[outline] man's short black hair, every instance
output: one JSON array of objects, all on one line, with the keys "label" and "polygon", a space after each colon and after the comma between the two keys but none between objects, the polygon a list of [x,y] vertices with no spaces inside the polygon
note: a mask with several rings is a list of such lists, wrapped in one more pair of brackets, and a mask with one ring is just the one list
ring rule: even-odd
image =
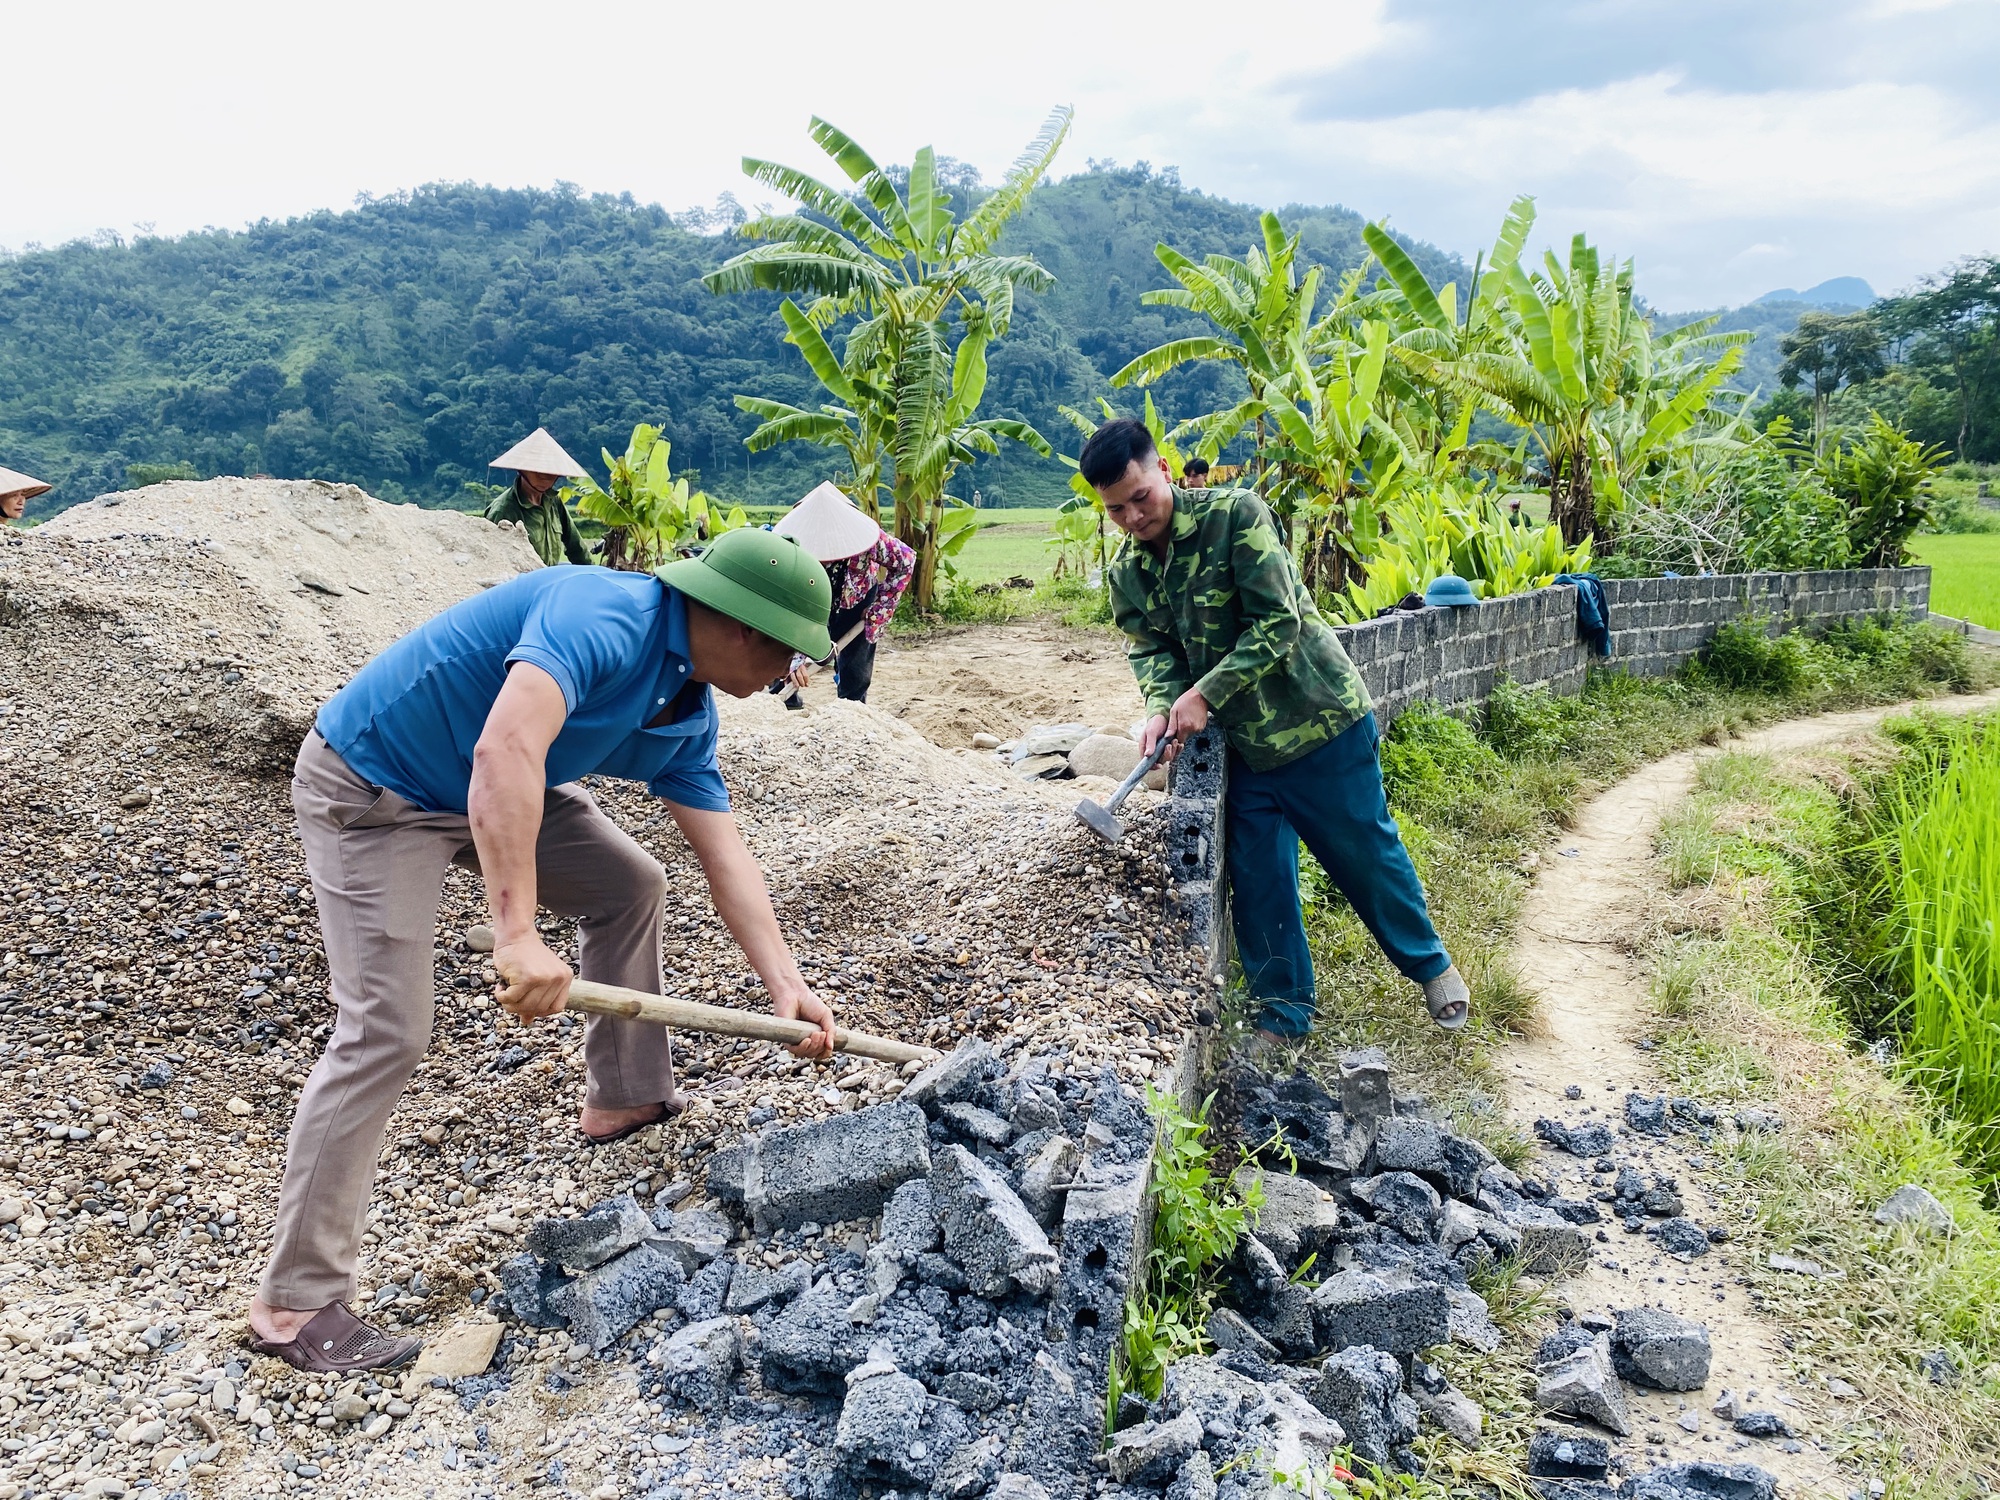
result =
[{"label": "man's short black hair", "polygon": [[1108,422],[1099,427],[1086,442],[1079,457],[1079,468],[1086,481],[1095,487],[1110,486],[1124,476],[1130,464],[1137,462],[1143,465],[1158,453],[1153,438],[1143,423],[1132,418],[1120,418]]},{"label": "man's short black hair", "polygon": [[1210,472],[1210,465],[1207,460],[1197,457],[1186,462],[1183,472],[1185,478],[1205,477]]}]

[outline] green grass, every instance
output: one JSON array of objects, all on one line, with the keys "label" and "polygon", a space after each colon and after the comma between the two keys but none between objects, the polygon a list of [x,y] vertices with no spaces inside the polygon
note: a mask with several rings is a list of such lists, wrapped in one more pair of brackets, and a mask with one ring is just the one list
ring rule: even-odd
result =
[{"label": "green grass", "polygon": [[1930,606],[1935,612],[2000,630],[2000,533],[1947,535],[1919,534],[1910,538],[1910,550],[1915,559],[1933,568]]},{"label": "green grass", "polygon": [[1025,577],[1037,584],[1050,576],[1057,560],[1057,549],[1047,542],[1055,510],[1022,508],[981,512],[980,531],[954,559],[959,578],[970,585],[1000,582],[1015,577]]},{"label": "green grass", "polygon": [[[1800,1254],[1844,1270],[1846,1279],[1821,1281],[1751,1270],[1752,1293],[1783,1328],[1795,1375],[1839,1374],[1868,1393],[1869,1418],[1825,1435],[1847,1456],[1887,1479],[1895,1497],[1963,1495],[2000,1478],[2000,1226],[1961,1154],[1966,1138],[1907,1078],[1878,1066],[1863,1053],[1846,994],[1854,977],[1846,943],[1828,943],[1822,925],[1833,872],[1854,842],[1859,812],[1886,753],[1875,743],[1841,762],[1727,754],[1701,766],[1694,795],[1665,819],[1657,842],[1668,883],[1682,894],[1664,911],[1652,953],[1659,1067],[1670,1086],[1724,1107],[1747,1101],[1776,1108],[1787,1122],[1781,1135],[1724,1134],[1718,1141],[1718,1177],[1754,1267],[1771,1251]],[[1897,1185],[1920,1183],[1949,1206],[1957,1225],[1951,1236],[1875,1224],[1873,1210]],[[1966,1377],[1956,1386],[1934,1386],[1920,1370],[1924,1354],[1950,1349]]]},{"label": "green grass", "polygon": [[1891,1018],[1901,1036],[1906,1065],[1967,1129],[1966,1151],[1988,1183],[2000,1183],[2000,718],[1967,722],[1925,737],[1911,753],[1917,764],[1895,782],[1881,804],[1886,831],[1873,850],[1888,909],[1887,925],[1895,980],[1903,1001]]}]

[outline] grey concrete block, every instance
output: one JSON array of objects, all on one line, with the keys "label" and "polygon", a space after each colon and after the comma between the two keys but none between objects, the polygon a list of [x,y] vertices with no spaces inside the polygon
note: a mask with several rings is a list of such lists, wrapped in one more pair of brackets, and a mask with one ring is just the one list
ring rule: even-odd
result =
[{"label": "grey concrete block", "polygon": [[1419,1413],[1413,1401],[1402,1392],[1402,1369],[1394,1357],[1378,1349],[1361,1346],[1344,1349],[1326,1360],[1310,1398],[1315,1406],[1340,1424],[1357,1456],[1378,1467],[1389,1467],[1394,1450],[1405,1446],[1417,1436]]},{"label": "grey concrete block", "polygon": [[873,1366],[853,1372],[866,1378],[850,1379],[835,1432],[834,1447],[844,1469],[858,1479],[889,1484],[925,1484],[933,1477],[944,1456],[931,1460],[927,1447],[913,1454],[922,1444],[921,1433],[928,1395],[921,1383],[891,1367],[869,1373]]},{"label": "grey concrete block", "polygon": [[498,1272],[502,1291],[514,1316],[532,1327],[552,1328],[565,1326],[567,1320],[548,1305],[550,1297],[570,1280],[561,1270],[530,1253],[521,1253],[504,1262]]},{"label": "grey concrete block", "polygon": [[1777,1500],[1777,1478],[1759,1466],[1698,1461],[1661,1466],[1625,1480],[1617,1489],[1618,1500]]},{"label": "grey concrete block", "polygon": [[629,1193],[599,1203],[573,1219],[539,1219],[530,1228],[524,1241],[528,1250],[571,1271],[587,1271],[654,1235],[653,1221]]},{"label": "grey concrete block", "polygon": [[971,1099],[981,1084],[1000,1077],[1005,1069],[989,1044],[977,1037],[964,1041],[952,1052],[924,1069],[911,1079],[896,1102],[917,1106],[930,1116],[936,1116],[944,1105]]},{"label": "grey concrete block", "polygon": [[1363,1345],[1400,1355],[1413,1354],[1449,1342],[1451,1303],[1444,1286],[1421,1283],[1397,1287],[1366,1271],[1355,1269],[1339,1273],[1323,1282],[1312,1295],[1315,1323],[1322,1346],[1337,1350]]},{"label": "grey concrete block", "polygon": [[928,1174],[931,1163],[926,1117],[917,1105],[900,1098],[895,1101],[775,1132],[759,1140],[745,1173],[745,1202],[761,1234],[814,1221],[822,1223],[871,1216],[880,1211],[889,1194],[906,1181]]},{"label": "grey concrete block", "polygon": [[1117,1483],[1161,1487],[1170,1481],[1189,1457],[1201,1448],[1204,1427],[1192,1412],[1186,1412],[1166,1421],[1149,1421],[1115,1434],[1105,1456],[1110,1474]]},{"label": "grey concrete block", "polygon": [[650,1352],[648,1358],[658,1364],[671,1395],[710,1414],[727,1411],[732,1385],[741,1364],[741,1341],[733,1318],[715,1317],[683,1327],[657,1347],[657,1360]]},{"label": "grey concrete block", "polygon": [[678,1257],[646,1240],[618,1256],[582,1274],[550,1295],[547,1306],[566,1320],[573,1336],[599,1352],[654,1312],[674,1305],[686,1279]]},{"label": "grey concrete block", "polygon": [[878,1243],[906,1262],[913,1262],[916,1257],[939,1248],[943,1242],[928,1181],[923,1178],[914,1178],[896,1188],[883,1209],[881,1234]]},{"label": "grey concrete block", "polygon": [[1245,1191],[1254,1183],[1261,1187],[1262,1199],[1250,1231],[1289,1269],[1296,1268],[1309,1256],[1321,1251],[1336,1240],[1341,1224],[1339,1201],[1311,1181],[1287,1173],[1264,1170],[1254,1165],[1246,1165],[1235,1174],[1238,1191]]},{"label": "grey concrete block", "polygon": [[1059,1258],[1045,1233],[1012,1189],[994,1171],[964,1149],[954,1144],[939,1151],[929,1178],[934,1206],[948,1253],[965,1272],[971,1289],[980,1296],[999,1297],[1016,1288],[1032,1296],[1043,1296],[1055,1285]]},{"label": "grey concrete block", "polygon": [[652,1216],[655,1229],[653,1241],[680,1259],[685,1274],[690,1277],[726,1251],[731,1235],[731,1226],[721,1215],[709,1210],[658,1210]]},{"label": "grey concrete block", "polygon": [[1692,1391],[1700,1388],[1707,1381],[1711,1356],[1710,1338],[1705,1326],[1655,1307],[1618,1310],[1610,1344],[1614,1368],[1622,1378],[1657,1389],[1672,1391]]},{"label": "grey concrete block", "polygon": [[1630,1413],[1612,1361],[1608,1339],[1599,1334],[1555,1360],[1537,1365],[1535,1403],[1539,1410],[1591,1420],[1622,1437],[1631,1431]]}]

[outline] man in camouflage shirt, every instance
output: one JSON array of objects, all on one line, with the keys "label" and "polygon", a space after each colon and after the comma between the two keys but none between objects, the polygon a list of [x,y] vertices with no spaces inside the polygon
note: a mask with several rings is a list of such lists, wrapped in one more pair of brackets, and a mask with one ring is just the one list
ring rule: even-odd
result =
[{"label": "man in camouflage shirt", "polygon": [[1422,888],[1385,801],[1378,755],[1379,739],[1366,687],[1310,596],[1270,512],[1254,491],[1176,488],[1143,423],[1123,418],[1100,427],[1083,449],[1079,468],[1103,500],[1107,516],[1129,536],[1108,570],[1112,607],[1149,712],[1144,749],[1166,734],[1182,744],[1216,720],[1230,745],[1225,821],[1236,945],[1262,1036],[1278,1041],[1309,1031],[1317,997],[1298,891],[1298,847],[1301,839],[1395,965],[1422,989],[1429,1015],[1448,1030],[1465,1025],[1471,995],[1430,923]]}]

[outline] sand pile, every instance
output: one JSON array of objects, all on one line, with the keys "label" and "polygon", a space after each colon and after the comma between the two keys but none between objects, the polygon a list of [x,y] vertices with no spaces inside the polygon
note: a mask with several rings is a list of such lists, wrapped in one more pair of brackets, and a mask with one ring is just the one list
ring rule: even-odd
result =
[{"label": "sand pile", "polygon": [[87,739],[99,750],[145,757],[188,740],[229,766],[260,770],[287,764],[317,707],[374,651],[438,611],[480,589],[540,565],[521,531],[457,513],[383,504],[354,487],[310,481],[222,479],[171,483],[101,498],[64,513],[39,529],[0,538],[0,624],[27,632],[10,640],[7,690],[20,730],[40,719],[35,748],[60,753]]}]

